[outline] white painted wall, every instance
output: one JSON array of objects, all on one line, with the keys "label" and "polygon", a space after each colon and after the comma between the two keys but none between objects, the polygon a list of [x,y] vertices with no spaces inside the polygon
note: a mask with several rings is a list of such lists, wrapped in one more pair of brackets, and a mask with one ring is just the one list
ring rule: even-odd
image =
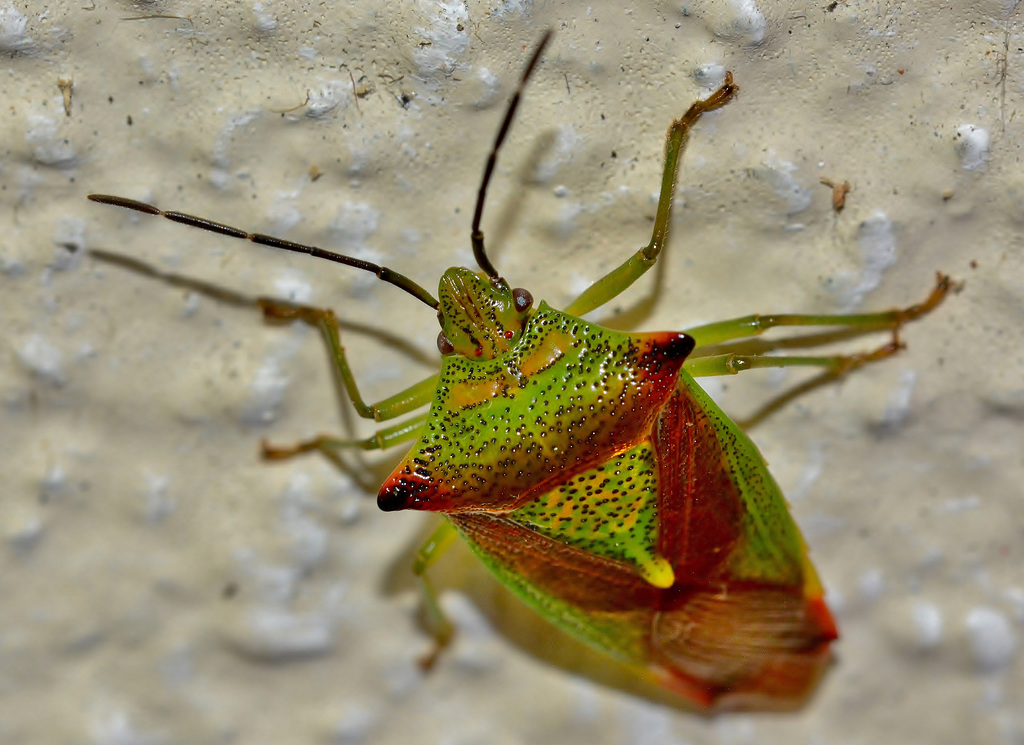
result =
[{"label": "white painted wall", "polygon": [[[0,741],[7,743],[487,743],[1020,742],[1024,736],[1024,671],[1018,646],[1024,627],[1024,383],[1024,312],[1021,11],[1018,2],[739,2],[612,3],[256,2],[0,2],[0,320]],[[495,262],[508,278],[558,306],[648,239],[666,125],[729,68],[743,90],[738,100],[701,122],[684,163],[675,236],[653,305],[642,304],[650,278],[617,305],[638,329],[675,328],[752,312],[872,310],[922,300],[940,269],[966,282],[964,291],[905,333],[906,353],[799,401],[753,430],[806,533],[843,631],[836,664],[817,698],[799,714],[702,719],[603,684],[621,679],[520,609],[461,551],[445,564],[446,603],[463,633],[429,677],[415,666],[430,642],[416,622],[417,593],[405,569],[430,522],[420,515],[378,513],[371,495],[397,455],[356,457],[354,478],[313,457],[268,467],[257,459],[260,439],[284,443],[319,432],[373,430],[337,408],[321,344],[308,329],[266,327],[256,314],[89,257],[98,248],[251,295],[272,294],[330,306],[358,327],[345,337],[367,396],[380,398],[429,373],[436,331],[433,313],[369,276],[86,202],[88,192],[116,193],[385,262],[432,287],[446,266],[470,262],[468,231],[478,179],[506,99],[534,42],[548,26],[557,34],[535,75],[499,166],[484,224]],[[740,416],[802,376],[788,371],[710,382],[707,387]],[[834,215],[822,176],[853,184],[844,212]],[[419,359],[410,358],[367,327],[404,340]],[[58,79],[74,81],[68,115]]]}]

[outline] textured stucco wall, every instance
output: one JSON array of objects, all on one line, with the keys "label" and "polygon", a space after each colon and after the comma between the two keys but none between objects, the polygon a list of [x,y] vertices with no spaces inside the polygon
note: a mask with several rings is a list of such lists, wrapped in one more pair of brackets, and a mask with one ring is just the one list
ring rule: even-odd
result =
[{"label": "textured stucco wall", "polygon": [[[781,2],[569,3],[299,2],[0,2],[0,139],[0,743],[228,743],[1024,743],[1024,574],[1024,312],[1021,11],[1016,2]],[[398,455],[355,457],[348,475],[313,457],[268,467],[256,457],[261,438],[283,443],[321,431],[372,431],[345,410],[340,418],[321,343],[309,329],[265,327],[257,313],[88,256],[88,248],[119,252],[157,268],[249,294],[271,294],[334,307],[345,320],[356,376],[374,399],[426,375],[435,357],[433,313],[369,276],[86,202],[89,191],[122,194],[386,263],[432,287],[445,266],[470,263],[468,225],[484,156],[529,49],[548,26],[557,33],[534,78],[500,164],[484,224],[495,261],[510,280],[559,306],[649,237],[665,127],[727,67],[743,88],[739,100],[701,122],[683,167],[674,243],[658,279],[647,278],[617,304],[616,325],[670,329],[757,311],[835,312],[905,304],[924,298],[939,268],[966,282],[965,290],[904,334],[906,353],[798,401],[752,430],[804,528],[843,632],[837,662],[816,698],[800,713],[702,718],[621,691],[611,671],[523,612],[460,549],[440,569],[461,635],[434,672],[424,678],[414,662],[430,645],[415,617],[419,600],[406,568],[430,521],[420,515],[378,513],[371,495]],[[744,415],[802,375],[766,372],[707,384],[728,409]],[[853,184],[844,212],[834,215],[821,176]],[[67,116],[58,80],[74,81]]]}]

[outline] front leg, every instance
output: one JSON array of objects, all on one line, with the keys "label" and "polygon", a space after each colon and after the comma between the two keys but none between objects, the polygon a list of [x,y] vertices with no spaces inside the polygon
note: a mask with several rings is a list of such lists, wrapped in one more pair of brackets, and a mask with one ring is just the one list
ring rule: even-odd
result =
[{"label": "front leg", "polygon": [[266,319],[280,322],[301,321],[319,329],[330,353],[336,375],[359,416],[379,422],[395,418],[427,404],[432,400],[436,386],[437,375],[432,376],[392,396],[372,404],[367,404],[361,395],[341,343],[339,326],[337,318],[332,310],[305,306],[271,298],[262,297],[257,299]]},{"label": "front leg", "polygon": [[565,309],[567,314],[580,316],[605,304],[625,290],[655,264],[669,238],[673,197],[678,174],[679,160],[688,140],[691,129],[704,113],[723,107],[737,95],[739,89],[733,82],[732,72],[727,72],[722,86],[706,99],[694,102],[681,118],[674,120],[668,129],[662,181],[653,232],[650,243],[603,277],[596,281]]}]

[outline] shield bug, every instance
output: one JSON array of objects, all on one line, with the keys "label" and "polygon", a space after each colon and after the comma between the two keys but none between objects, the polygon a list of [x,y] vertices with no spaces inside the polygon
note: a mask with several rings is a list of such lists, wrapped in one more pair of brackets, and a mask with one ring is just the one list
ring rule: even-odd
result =
[{"label": "shield bug", "polygon": [[[951,286],[943,274],[926,301],[903,309],[852,315],[752,315],[675,332],[631,333],[609,330],[579,317],[618,296],[655,264],[668,239],[678,163],[693,126],[703,114],[725,106],[739,91],[728,72],[719,90],[691,105],[668,129],[660,196],[650,242],[583,292],[562,311],[535,301],[527,290],[510,287],[487,258],[481,224],[488,183],[525,86],[551,34],[535,50],[510,101],[485,167],[471,227],[471,241],[478,269],[450,268],[441,278],[437,297],[406,276],[369,262],[120,197],[92,194],[89,199],[154,215],[262,245],[310,254],[375,274],[438,312],[440,373],[375,404],[364,401],[348,363],[333,311],[261,298],[265,317],[319,327],[334,360],[336,372],[358,415],[382,423],[429,405],[429,409],[361,440],[322,436],[285,448],[263,446],[271,460],[317,451],[335,459],[345,448],[379,449],[416,441],[379,491],[378,506],[385,511],[412,509],[439,512],[446,518],[418,554],[414,570],[422,579],[439,651],[452,634],[426,576],[430,565],[458,535],[498,579],[553,624],[700,707],[787,707],[802,702],[830,663],[830,645],[838,635],[804,542],[782,495],[753,442],[695,382],[695,377],[733,374],[752,368],[806,366],[819,369],[821,383],[899,351],[899,328],[936,308]],[[765,352],[813,346],[877,331],[889,331],[892,341],[875,350],[851,355],[790,355]],[[763,343],[752,352],[738,343],[776,327],[825,327],[814,336]]]}]

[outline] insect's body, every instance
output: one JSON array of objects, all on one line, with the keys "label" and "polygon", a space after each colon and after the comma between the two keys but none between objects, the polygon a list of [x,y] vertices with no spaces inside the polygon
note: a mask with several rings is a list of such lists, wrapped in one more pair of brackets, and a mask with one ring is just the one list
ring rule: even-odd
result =
[{"label": "insect's body", "polygon": [[[547,40],[546,35],[531,59],[509,107],[484,172],[470,237],[481,273],[456,267],[443,274],[437,300],[419,284],[389,269],[362,260],[119,197],[93,194],[89,198],[277,248],[310,254],[373,273],[436,310],[442,327],[437,344],[443,356],[440,374],[374,404],[363,400],[345,354],[334,312],[261,297],[257,302],[267,318],[308,323],[321,329],[342,386],[359,415],[379,422],[408,414],[429,403],[429,412],[386,427],[362,441],[320,436],[288,448],[263,448],[270,459],[318,450],[335,461],[342,450],[383,448],[418,440],[380,490],[377,504],[386,511],[413,509],[443,513],[449,521],[422,548],[414,568],[423,580],[439,651],[452,635],[425,573],[457,530],[496,577],[553,623],[703,707],[722,705],[794,706],[806,697],[830,660],[829,645],[837,633],[802,538],[765,463],[752,442],[696,384],[694,377],[731,374],[756,367],[810,366],[823,372],[800,391],[897,352],[899,328],[936,308],[951,286],[943,275],[926,301],[900,310],[852,315],[757,315],[691,328],[687,332],[623,333],[585,322],[579,317],[619,295],[655,263],[667,242],[678,161],[691,129],[703,113],[725,106],[738,92],[730,73],[712,96],[696,102],[669,127],[660,197],[650,242],[596,282],[561,312],[541,302],[535,310],[529,292],[508,287],[486,257],[480,223],[488,181],[524,86]],[[846,356],[766,355],[790,342],[799,349],[880,330],[892,332],[892,341],[873,351]],[[751,354],[737,343],[777,326],[836,327],[836,331],[764,344]]]},{"label": "insect's body", "polygon": [[542,305],[528,317],[524,330],[503,354],[473,359],[454,352],[444,357],[436,394],[418,444],[382,489],[377,503],[386,511],[412,508],[448,512],[518,508],[580,468],[588,468],[635,444],[647,434],[657,413],[672,392],[678,372],[694,341],[680,333],[635,335],[611,331]]},{"label": "insect's body", "polygon": [[[807,690],[829,659],[828,644],[837,635],[799,534],[779,490],[753,444],[682,369],[695,340],[682,333],[632,334],[609,330],[541,304],[537,310],[476,333],[502,340],[509,327],[525,321],[506,351],[490,356],[445,356],[437,390],[418,442],[382,487],[378,500],[382,509],[418,509],[445,513],[483,562],[507,586],[561,628],[631,664],[650,667],[668,685],[707,705],[727,690],[733,697],[787,698]],[[465,283],[457,308],[494,308],[508,290],[481,276],[476,283]]]}]

